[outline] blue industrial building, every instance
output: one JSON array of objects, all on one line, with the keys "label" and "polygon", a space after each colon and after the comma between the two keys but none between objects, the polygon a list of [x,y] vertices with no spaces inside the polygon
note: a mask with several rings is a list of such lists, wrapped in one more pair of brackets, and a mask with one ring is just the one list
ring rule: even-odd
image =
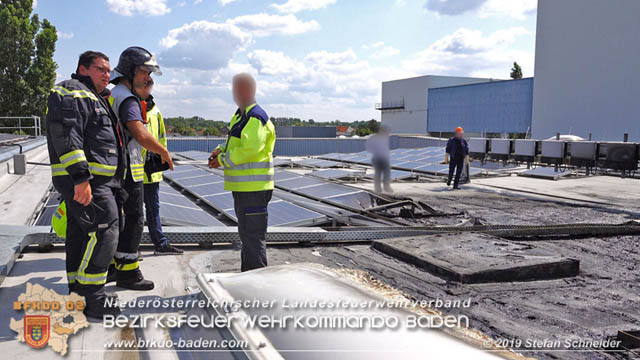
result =
[{"label": "blue industrial building", "polygon": [[533,78],[524,78],[526,79],[497,81],[474,84],[429,89],[428,98],[427,131],[432,134],[452,132],[457,126],[462,126],[469,133],[526,133],[530,132],[532,120]]}]

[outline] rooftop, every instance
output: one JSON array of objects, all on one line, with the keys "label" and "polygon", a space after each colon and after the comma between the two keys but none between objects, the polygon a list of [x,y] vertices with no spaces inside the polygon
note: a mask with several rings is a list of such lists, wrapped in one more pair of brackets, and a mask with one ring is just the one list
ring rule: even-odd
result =
[{"label": "rooftop", "polygon": [[[556,181],[515,175],[526,169],[483,168],[461,191],[449,191],[435,167],[432,172],[410,172],[392,183],[394,194],[374,195],[372,182],[361,174],[372,172],[365,164],[342,163],[347,174],[327,174],[322,178],[307,175],[340,160],[311,161],[305,158],[282,158],[274,196],[279,202],[315,213],[312,221],[297,225],[280,215],[271,216],[284,224],[269,228],[268,269],[233,277],[240,269],[233,214],[224,205],[224,196],[214,199],[196,189],[198,178],[208,179],[207,187],[216,185],[216,174],[204,169],[197,153],[178,155],[181,170],[167,176],[166,187],[193,204],[182,207],[200,215],[197,221],[218,221],[218,225],[167,226],[169,237],[186,251],[183,256],[155,256],[149,244],[143,244],[141,270],[157,284],[153,291],[142,293],[120,289],[109,283],[106,291],[117,291],[121,300],[191,298],[200,296],[204,286],[197,274],[212,274],[235,298],[244,296],[231,286],[235,281],[247,283],[246,292],[260,292],[259,282],[280,279],[270,287],[295,298],[297,284],[276,277],[286,273],[308,276],[310,266],[340,277],[345,283],[367,288],[375,296],[385,297],[391,292],[413,300],[471,300],[468,308],[433,307],[444,314],[469,316],[472,334],[493,339],[519,339],[554,340],[579,339],[602,340],[616,337],[619,331],[640,330],[639,231],[632,222],[640,220],[640,195],[638,178],[576,174]],[[38,284],[66,295],[64,246],[51,235],[48,226],[33,227],[49,198],[50,180],[48,167],[34,163],[48,163],[46,148],[41,146],[27,152],[27,175],[17,175],[4,172],[0,179],[4,271],[0,288],[0,303],[9,304],[25,291],[27,283]],[[92,326],[69,338],[69,359],[97,356],[113,358],[182,358],[186,354],[175,348],[161,352],[137,350],[105,352],[102,339],[157,339],[196,336],[168,329],[106,329],[101,326]],[[516,353],[540,359],[616,359],[634,356],[587,348],[580,352],[530,348]],[[16,334],[6,326],[0,328],[0,346],[8,357],[31,356],[30,349],[16,340]],[[284,357],[295,358],[299,354],[285,351],[270,331],[265,334]],[[6,305],[1,311],[3,321],[22,316]],[[309,187],[315,187],[338,192],[335,196],[320,191],[313,197]],[[467,345],[451,346],[442,356],[465,350]],[[364,352],[364,358],[389,358],[389,354]],[[37,354],[46,358],[57,356],[49,346]],[[163,220],[175,225],[177,215],[168,212]],[[241,356],[241,352],[218,352],[221,357]],[[464,343],[473,345],[474,335],[463,334]],[[335,357],[354,358],[354,353],[337,353]],[[211,331],[208,336],[224,339],[223,333]],[[366,332],[348,335],[366,339]],[[494,353],[511,359],[515,353]],[[187,170],[201,175],[181,176]],[[206,354],[191,353],[190,357],[199,358]],[[347,199],[340,191],[350,189]]]}]

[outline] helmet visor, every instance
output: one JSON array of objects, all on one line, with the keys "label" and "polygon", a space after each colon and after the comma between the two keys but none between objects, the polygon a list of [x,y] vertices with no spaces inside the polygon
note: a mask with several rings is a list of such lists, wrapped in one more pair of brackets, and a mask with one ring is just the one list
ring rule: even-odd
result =
[{"label": "helmet visor", "polygon": [[144,63],[144,64],[140,66],[151,73],[154,73],[159,76],[163,75],[162,74],[160,67],[156,60],[154,56],[150,56],[152,57]]}]

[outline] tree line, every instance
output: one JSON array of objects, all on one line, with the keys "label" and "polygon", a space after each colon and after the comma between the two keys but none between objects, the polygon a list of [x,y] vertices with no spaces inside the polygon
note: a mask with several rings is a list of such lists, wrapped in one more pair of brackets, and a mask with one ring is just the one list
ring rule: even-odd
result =
[{"label": "tree line", "polygon": [[[221,121],[210,120],[197,116],[193,116],[188,118],[182,117],[168,117],[164,118],[165,125],[169,136],[224,136],[229,123]],[[380,123],[374,119],[363,121],[346,122],[338,120],[327,122],[317,122],[313,119],[303,120],[298,118],[280,117],[271,117],[270,119],[273,123],[275,127],[294,126],[348,126],[354,129],[354,134],[360,136],[364,136],[375,133],[379,130]]]}]

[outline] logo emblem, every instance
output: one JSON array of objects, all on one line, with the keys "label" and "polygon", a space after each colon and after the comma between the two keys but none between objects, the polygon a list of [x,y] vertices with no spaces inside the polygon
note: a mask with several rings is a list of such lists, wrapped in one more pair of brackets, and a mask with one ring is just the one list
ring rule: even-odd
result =
[{"label": "logo emblem", "polygon": [[34,348],[40,348],[46,345],[50,336],[50,317],[41,315],[27,315],[23,317],[24,327],[24,334],[25,342]]}]

